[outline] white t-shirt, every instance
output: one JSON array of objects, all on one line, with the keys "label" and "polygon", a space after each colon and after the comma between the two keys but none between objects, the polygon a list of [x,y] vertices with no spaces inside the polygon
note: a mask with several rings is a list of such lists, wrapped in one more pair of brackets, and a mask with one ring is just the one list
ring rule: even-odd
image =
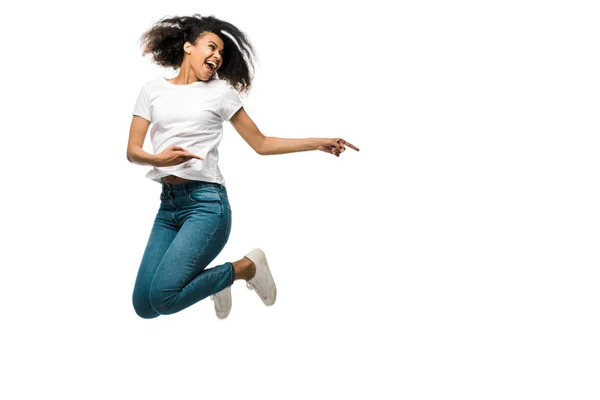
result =
[{"label": "white t-shirt", "polygon": [[166,78],[160,77],[144,84],[138,96],[133,113],[151,122],[152,126],[150,134],[154,155],[173,145],[179,146],[203,158],[203,160],[193,159],[174,166],[164,167],[153,167],[145,177],[162,184],[161,178],[168,175],[174,175],[187,179],[218,183],[225,186],[225,180],[219,169],[218,162],[219,157],[218,148],[223,136],[223,122],[228,121],[243,105],[240,96],[227,81],[219,79],[200,81],[185,85],[178,85],[168,82]]}]

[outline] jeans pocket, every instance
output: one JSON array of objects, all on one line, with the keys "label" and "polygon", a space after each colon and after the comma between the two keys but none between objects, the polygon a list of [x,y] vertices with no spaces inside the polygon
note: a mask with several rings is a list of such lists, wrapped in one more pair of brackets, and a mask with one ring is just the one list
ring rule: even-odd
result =
[{"label": "jeans pocket", "polygon": [[220,203],[221,199],[220,195],[214,188],[208,187],[203,187],[192,190],[194,191],[188,192],[188,196],[189,200],[196,204],[200,204],[208,202],[216,202]]},{"label": "jeans pocket", "polygon": [[220,185],[219,184],[216,188],[217,191],[221,197],[223,197],[228,198],[228,194],[226,188],[224,186]]}]

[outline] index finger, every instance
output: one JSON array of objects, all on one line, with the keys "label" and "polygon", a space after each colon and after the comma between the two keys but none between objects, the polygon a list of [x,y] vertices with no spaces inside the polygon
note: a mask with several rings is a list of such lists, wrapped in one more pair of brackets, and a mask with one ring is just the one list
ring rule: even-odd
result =
[{"label": "index finger", "polygon": [[195,154],[191,153],[187,151],[186,152],[188,157],[195,158],[202,160],[203,160],[203,158]]},{"label": "index finger", "polygon": [[359,151],[359,149],[350,143],[344,140],[343,139],[344,144],[357,151]]}]

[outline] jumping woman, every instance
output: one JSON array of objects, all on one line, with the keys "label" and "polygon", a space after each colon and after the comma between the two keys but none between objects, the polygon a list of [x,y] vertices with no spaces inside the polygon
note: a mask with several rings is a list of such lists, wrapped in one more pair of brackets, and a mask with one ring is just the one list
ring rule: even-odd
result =
[{"label": "jumping woman", "polygon": [[[244,33],[233,25],[213,17],[196,14],[192,16],[164,17],[141,36],[142,55],[151,53],[154,63],[179,70],[177,77],[170,79],[160,77],[144,84],[140,91],[134,108],[127,149],[127,159],[132,163],[152,166],[146,177],[161,184],[160,205],[138,271],[132,296],[133,306],[139,316],[147,319],[178,312],[209,296],[213,299],[218,318],[227,318],[231,309],[231,286],[235,280],[244,279],[249,289],[257,293],[265,305],[274,305],[276,298],[276,286],[265,255],[261,249],[252,250],[239,260],[206,268],[225,246],[231,231],[231,210],[224,178],[218,166],[218,146],[222,138],[224,121],[229,121],[249,146],[261,156],[313,150],[319,150],[339,157],[347,146],[357,151],[356,147],[340,138],[321,138],[289,139],[264,136],[244,109],[238,93],[247,92],[251,86],[254,50]],[[142,148],[148,129],[152,123],[151,138],[154,154],[146,153]]]}]

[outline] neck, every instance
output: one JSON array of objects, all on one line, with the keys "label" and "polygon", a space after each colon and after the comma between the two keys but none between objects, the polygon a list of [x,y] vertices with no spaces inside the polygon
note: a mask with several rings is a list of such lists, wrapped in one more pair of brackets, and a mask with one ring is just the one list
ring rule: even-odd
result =
[{"label": "neck", "polygon": [[184,85],[196,82],[200,81],[199,80],[189,64],[187,57],[185,57],[180,68],[178,76],[170,80],[173,84]]}]

